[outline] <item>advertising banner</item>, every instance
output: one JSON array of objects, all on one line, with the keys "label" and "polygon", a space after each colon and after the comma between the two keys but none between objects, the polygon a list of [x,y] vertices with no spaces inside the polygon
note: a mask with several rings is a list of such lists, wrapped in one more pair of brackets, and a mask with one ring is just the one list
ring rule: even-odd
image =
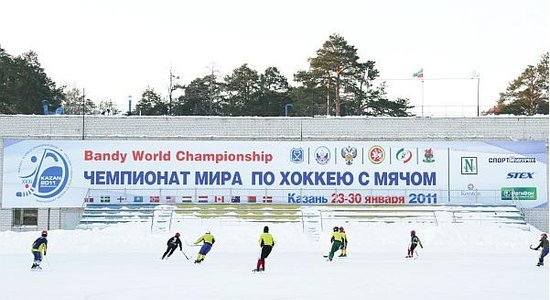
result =
[{"label": "advertising banner", "polygon": [[211,203],[332,204],[372,205],[377,204],[513,204],[525,207],[547,206],[547,162],[545,144],[541,142],[422,142],[418,141],[386,142],[304,142],[290,141],[268,142],[226,141],[119,141],[107,140],[81,141],[59,140],[23,140],[5,139],[4,144],[3,192],[2,207],[80,207],[87,203]]}]

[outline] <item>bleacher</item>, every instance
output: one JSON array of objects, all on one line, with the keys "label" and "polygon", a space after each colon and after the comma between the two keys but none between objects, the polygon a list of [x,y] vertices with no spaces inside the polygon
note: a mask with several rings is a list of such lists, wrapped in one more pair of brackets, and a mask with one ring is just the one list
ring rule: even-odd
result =
[{"label": "bleacher", "polygon": [[151,222],[155,208],[158,204],[87,204],[82,215],[80,223],[80,227],[84,227],[98,225],[105,225],[132,222]]},{"label": "bleacher", "polygon": [[[515,225],[527,225],[522,212],[514,206],[468,205],[454,205],[450,206],[440,205],[390,205],[356,206],[349,205],[335,206],[310,206],[304,207],[297,205],[272,205],[254,204],[250,205],[236,204],[179,204],[175,206],[174,217],[180,220],[214,218],[221,220],[253,222],[305,222],[304,218],[317,218],[321,225],[325,222],[331,222],[338,219],[356,222],[380,222],[393,223],[397,222],[420,223],[432,223],[436,225],[443,223],[477,223],[482,224],[489,223]],[[80,223],[82,227],[130,222],[152,222],[156,204],[88,204],[85,209]]]}]

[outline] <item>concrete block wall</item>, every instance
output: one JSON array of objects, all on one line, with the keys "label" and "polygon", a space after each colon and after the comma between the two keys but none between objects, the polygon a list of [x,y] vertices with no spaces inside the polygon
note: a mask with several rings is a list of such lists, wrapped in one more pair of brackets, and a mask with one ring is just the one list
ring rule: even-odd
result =
[{"label": "concrete block wall", "polygon": [[339,139],[344,140],[348,139],[371,140],[548,140],[548,117],[543,117],[482,117],[478,118],[343,118],[314,118],[303,122],[302,136],[307,140],[330,140]]},{"label": "concrete block wall", "polygon": [[84,131],[84,139],[163,139],[170,138],[182,140],[362,140],[488,140],[548,140],[548,117],[541,116],[531,117],[490,117],[468,118],[378,118],[356,117],[290,118],[276,117],[266,118],[244,117],[161,117],[86,116],[82,125],[82,116],[22,116],[0,115],[0,137],[36,138],[47,139],[81,139]]},{"label": "concrete block wall", "polygon": [[548,232],[549,230],[549,212],[548,208],[534,208],[532,209],[523,209],[522,213],[523,212],[526,222],[532,225],[538,229],[544,232]]},{"label": "concrete block wall", "polygon": [[4,231],[11,230],[11,225],[13,221],[12,218],[13,218],[12,211],[11,209],[0,209],[0,231]]}]

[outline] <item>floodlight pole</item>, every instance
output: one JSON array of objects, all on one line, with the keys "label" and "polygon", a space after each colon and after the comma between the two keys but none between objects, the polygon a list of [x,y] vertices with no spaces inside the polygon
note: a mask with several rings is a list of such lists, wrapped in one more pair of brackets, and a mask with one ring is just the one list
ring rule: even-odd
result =
[{"label": "floodlight pole", "polygon": [[86,139],[85,138],[85,90],[83,87],[82,104],[82,140]]},{"label": "floodlight pole", "polygon": [[478,73],[477,76],[477,108],[477,117],[481,116],[480,115],[480,77]]}]

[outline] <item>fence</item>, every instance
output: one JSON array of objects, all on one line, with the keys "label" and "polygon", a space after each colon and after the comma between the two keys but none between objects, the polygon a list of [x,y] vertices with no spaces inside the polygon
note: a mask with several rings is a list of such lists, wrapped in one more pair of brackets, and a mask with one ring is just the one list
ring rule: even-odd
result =
[{"label": "fence", "polygon": [[348,195],[346,190],[321,188],[309,189],[305,188],[295,189],[271,189],[265,188],[255,189],[217,188],[210,187],[206,188],[178,189],[88,189],[83,205],[92,204],[120,205],[125,204],[165,204],[169,205],[184,204],[256,204],[261,203],[284,204],[297,204],[296,199],[302,199],[302,195],[328,195],[324,197],[319,197],[308,202],[300,202],[304,204],[328,205],[332,204],[336,205],[349,204],[360,205],[393,204],[414,204],[471,205],[477,204],[492,205],[513,205],[519,207],[524,207],[524,201],[514,200],[503,200],[501,190],[486,190],[470,189],[464,190],[420,189],[354,189],[353,194]]}]

